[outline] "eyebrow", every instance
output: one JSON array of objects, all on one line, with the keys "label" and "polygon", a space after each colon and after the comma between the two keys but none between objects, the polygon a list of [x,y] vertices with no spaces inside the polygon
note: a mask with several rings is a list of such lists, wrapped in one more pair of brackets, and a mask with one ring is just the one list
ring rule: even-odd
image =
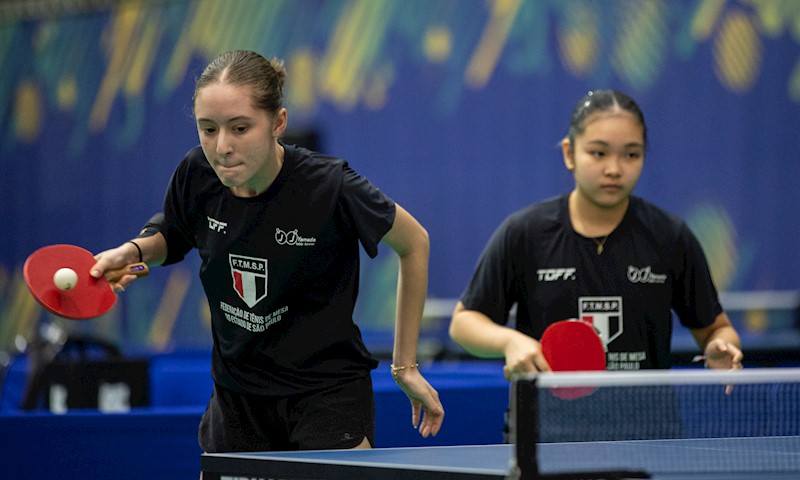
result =
[{"label": "eyebrow", "polygon": [[[644,148],[644,144],[637,142],[631,142],[626,144],[622,147],[626,148],[635,147],[640,148]],[[596,144],[608,147],[611,145],[607,142],[600,140],[591,140],[586,142],[588,144]]]},{"label": "eyebrow", "polygon": [[[228,119],[224,122],[222,123],[231,123],[245,121],[252,121],[252,118],[248,116],[241,115],[239,116]],[[196,119],[197,122],[208,122],[215,123],[217,122],[211,119],[201,117]]]}]

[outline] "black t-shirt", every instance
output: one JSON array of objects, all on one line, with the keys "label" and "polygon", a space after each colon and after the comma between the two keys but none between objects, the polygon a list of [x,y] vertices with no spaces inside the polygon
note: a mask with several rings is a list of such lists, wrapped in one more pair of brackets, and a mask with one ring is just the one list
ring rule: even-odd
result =
[{"label": "black t-shirt", "polygon": [[235,197],[218,179],[199,146],[191,150],[175,170],[164,201],[165,224],[160,228],[168,243],[167,265],[181,260],[193,247],[197,249],[202,260],[200,276],[210,307],[213,339],[212,370],[214,381],[227,389],[244,393],[280,396],[313,391],[348,379],[362,377],[377,366],[377,361],[370,355],[352,318],[359,281],[359,241],[371,258],[377,255],[378,244],[394,223],[395,203],[349,167],[345,161],[286,144],[284,164],[273,184],[264,193],[252,198]]},{"label": "black t-shirt", "polygon": [[557,321],[572,318],[590,319],[600,333],[607,350],[607,369],[612,370],[631,370],[653,368],[670,368],[671,362],[672,310],[676,313],[684,327],[699,328],[710,325],[722,311],[703,251],[696,238],[682,220],[637,197],[631,197],[628,209],[620,225],[606,238],[602,254],[597,254],[597,242],[575,232],[569,219],[567,194],[523,209],[510,215],[495,232],[479,259],[475,273],[461,300],[467,309],[480,311],[499,324],[507,325],[510,309],[517,303],[516,328],[538,340],[547,326]]}]

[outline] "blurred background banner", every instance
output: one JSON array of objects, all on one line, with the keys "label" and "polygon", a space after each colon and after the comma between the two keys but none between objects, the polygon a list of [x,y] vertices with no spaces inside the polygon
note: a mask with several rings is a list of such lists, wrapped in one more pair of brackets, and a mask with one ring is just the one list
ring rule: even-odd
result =
[{"label": "blurred background banner", "polygon": [[[614,87],[633,96],[645,111],[650,143],[644,173],[636,193],[686,219],[705,247],[720,290],[790,292],[800,287],[800,190],[800,2],[741,0],[129,0],[0,0],[0,307],[0,351],[18,350],[46,316],[23,287],[21,271],[27,254],[49,243],[74,243],[97,253],[131,238],[160,206],[171,173],[185,152],[198,143],[192,116],[193,81],[210,58],[227,49],[250,49],[285,60],[289,76],[286,97],[290,127],[287,139],[343,158],[422,221],[432,237],[429,292],[432,299],[457,297],[468,281],[479,254],[495,227],[513,210],[571,189],[574,183],[563,165],[558,142],[566,133],[573,104],[589,90]],[[156,269],[125,292],[116,308],[102,319],[65,325],[73,334],[92,335],[131,349],[162,351],[210,346],[207,307],[197,275],[198,258],[194,255],[181,265]],[[377,260],[365,261],[357,321],[367,333],[386,331],[392,327],[397,264],[385,247]],[[743,320],[748,331],[793,327],[792,321],[755,312]],[[429,330],[443,334],[442,319],[427,324]]]}]

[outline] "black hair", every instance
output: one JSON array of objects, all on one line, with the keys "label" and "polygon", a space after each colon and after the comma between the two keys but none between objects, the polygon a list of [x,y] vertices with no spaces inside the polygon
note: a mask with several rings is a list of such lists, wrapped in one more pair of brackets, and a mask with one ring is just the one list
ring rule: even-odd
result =
[{"label": "black hair", "polygon": [[594,113],[611,110],[618,108],[626,111],[633,115],[641,124],[643,131],[643,137],[644,145],[647,146],[647,129],[643,113],[637,104],[632,98],[625,94],[614,90],[595,90],[587,93],[576,105],[572,113],[570,120],[570,127],[567,137],[571,145],[574,145],[574,140],[576,136],[580,135],[584,132],[586,119]]}]

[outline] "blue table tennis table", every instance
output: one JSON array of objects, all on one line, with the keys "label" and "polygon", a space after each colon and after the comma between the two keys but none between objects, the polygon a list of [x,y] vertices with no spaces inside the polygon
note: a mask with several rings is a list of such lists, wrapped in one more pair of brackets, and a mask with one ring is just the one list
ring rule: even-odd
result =
[{"label": "blue table tennis table", "polygon": [[[644,471],[654,480],[767,480],[800,478],[800,437],[759,437],[552,443],[538,444],[539,471],[545,475],[566,472],[601,471]],[[453,446],[286,452],[204,454],[201,459],[204,480],[279,480],[340,480],[402,480],[406,479],[451,480],[507,479],[512,469],[515,448],[511,445],[471,445],[467,446]]]}]

